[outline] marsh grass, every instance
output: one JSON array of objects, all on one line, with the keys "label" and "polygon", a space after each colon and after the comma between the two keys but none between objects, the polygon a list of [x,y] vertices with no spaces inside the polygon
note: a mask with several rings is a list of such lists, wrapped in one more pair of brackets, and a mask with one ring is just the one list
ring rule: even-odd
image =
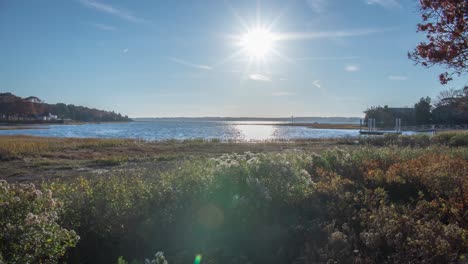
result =
[{"label": "marsh grass", "polygon": [[128,161],[128,157],[124,156],[108,156],[110,157],[99,158],[92,161],[91,164],[97,166],[117,166],[122,164]]},{"label": "marsh grass", "polygon": [[49,151],[56,151],[68,148],[69,149],[96,149],[123,146],[129,146],[136,145],[138,142],[134,140],[124,139],[104,139],[82,138],[55,138],[43,137],[21,136],[0,136],[0,158],[11,158],[23,155],[36,155],[43,154]]}]

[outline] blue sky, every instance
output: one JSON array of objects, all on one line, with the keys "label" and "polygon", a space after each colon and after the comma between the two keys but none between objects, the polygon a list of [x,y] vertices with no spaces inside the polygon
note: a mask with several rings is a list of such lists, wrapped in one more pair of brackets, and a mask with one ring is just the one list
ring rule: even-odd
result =
[{"label": "blue sky", "polygon": [[[10,91],[20,96],[35,95],[50,103],[63,102],[116,111],[134,117],[165,116],[259,116],[264,117],[293,116],[360,116],[366,107],[373,105],[410,106],[422,96],[436,96],[442,89],[462,87],[468,80],[459,78],[445,86],[439,84],[437,78],[440,68],[425,69],[408,60],[406,55],[424,36],[415,33],[419,17],[416,0],[331,0],[249,1],[173,1],[46,0],[40,1],[12,0],[0,2],[0,92]],[[273,42],[274,50],[263,58],[253,58],[241,50],[238,38],[257,26],[269,27],[270,33],[283,37]]]}]

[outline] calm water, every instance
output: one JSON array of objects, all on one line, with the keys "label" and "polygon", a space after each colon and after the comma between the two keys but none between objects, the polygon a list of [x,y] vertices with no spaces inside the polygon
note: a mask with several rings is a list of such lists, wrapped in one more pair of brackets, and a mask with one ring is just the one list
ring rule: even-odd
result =
[{"label": "calm water", "polygon": [[271,122],[265,122],[266,125],[259,125],[260,121],[153,121],[151,122],[113,123],[103,124],[63,125],[52,125],[42,127],[47,129],[9,130],[0,131],[0,135],[18,135],[16,134],[43,136],[58,137],[77,137],[108,138],[136,138],[150,140],[213,138],[224,140],[230,139],[239,140],[297,139],[311,138],[354,137],[359,135],[357,130],[317,129],[313,129],[304,127],[282,126],[276,125]]}]

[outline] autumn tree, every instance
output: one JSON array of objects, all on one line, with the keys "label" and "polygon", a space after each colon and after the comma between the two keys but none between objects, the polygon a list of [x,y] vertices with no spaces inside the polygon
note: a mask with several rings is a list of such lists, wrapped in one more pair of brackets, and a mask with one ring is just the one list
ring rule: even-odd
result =
[{"label": "autumn tree", "polygon": [[114,112],[95,109],[80,106],[68,105],[63,103],[51,104],[47,104],[37,97],[31,96],[24,98],[19,97],[11,93],[0,93],[0,119],[13,120],[22,120],[35,119],[41,116],[51,114],[57,115],[61,118],[68,118],[79,121],[90,122],[122,121],[131,121],[128,117]]},{"label": "autumn tree", "polygon": [[418,24],[418,32],[423,32],[426,34],[427,42],[422,42],[418,44],[414,51],[408,53],[408,57],[417,63],[425,67],[430,67],[434,65],[439,65],[445,67],[447,71],[440,74],[439,79],[442,84],[446,84],[455,75],[459,76],[468,72],[467,66],[468,62],[468,0],[419,0],[422,22]]}]

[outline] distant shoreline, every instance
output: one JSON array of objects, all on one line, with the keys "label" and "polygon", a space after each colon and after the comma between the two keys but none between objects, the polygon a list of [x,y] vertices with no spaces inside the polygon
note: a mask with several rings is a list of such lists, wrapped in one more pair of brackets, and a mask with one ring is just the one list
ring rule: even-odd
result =
[{"label": "distant shoreline", "polygon": [[264,122],[291,122],[291,120],[297,123],[329,123],[352,124],[359,124],[361,117],[134,117],[133,120],[137,122],[167,121],[229,121]]}]

